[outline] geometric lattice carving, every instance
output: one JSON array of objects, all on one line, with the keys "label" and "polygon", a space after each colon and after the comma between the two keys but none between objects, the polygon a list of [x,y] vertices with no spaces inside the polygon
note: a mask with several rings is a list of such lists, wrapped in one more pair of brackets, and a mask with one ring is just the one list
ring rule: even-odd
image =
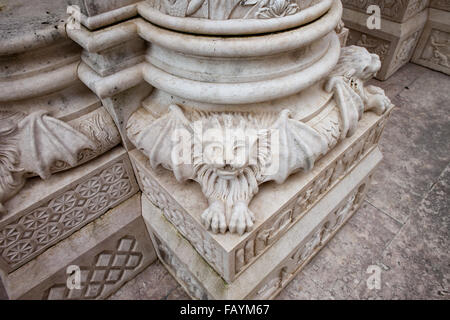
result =
[{"label": "geometric lattice carving", "polygon": [[7,264],[14,268],[42,252],[51,245],[61,240],[102,214],[108,209],[118,204],[131,194],[134,190],[124,162],[121,160],[92,177],[51,200],[15,221],[7,225],[0,230],[0,255]]},{"label": "geometric lattice carving", "polygon": [[123,280],[125,275],[139,267],[143,259],[143,253],[137,249],[137,240],[132,236],[125,236],[118,241],[116,247],[112,250],[106,250],[101,252],[92,259],[92,264],[87,266],[80,266],[81,274],[81,289],[68,289],[66,283],[60,283],[56,284],[47,290],[43,299],[52,300],[92,299],[100,298],[104,292],[108,287],[114,286],[119,282]]}]

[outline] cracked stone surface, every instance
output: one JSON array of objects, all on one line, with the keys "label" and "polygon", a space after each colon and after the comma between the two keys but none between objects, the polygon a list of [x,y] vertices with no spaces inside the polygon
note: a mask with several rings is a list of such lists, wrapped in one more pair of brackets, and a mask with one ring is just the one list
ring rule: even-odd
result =
[{"label": "cracked stone surface", "polygon": [[[450,237],[449,211],[450,203],[450,92],[450,77],[413,64],[407,64],[385,83],[373,80],[373,84],[382,87],[397,106],[387,126],[380,145],[385,158],[374,177],[374,183],[363,206],[329,243],[296,277],[279,295],[279,299],[450,299]],[[181,287],[160,263],[156,262],[114,294],[110,299],[189,299]],[[378,266],[381,271],[380,289],[368,289],[367,280],[370,276],[367,272],[368,266]],[[0,282],[0,299],[6,298]]]}]

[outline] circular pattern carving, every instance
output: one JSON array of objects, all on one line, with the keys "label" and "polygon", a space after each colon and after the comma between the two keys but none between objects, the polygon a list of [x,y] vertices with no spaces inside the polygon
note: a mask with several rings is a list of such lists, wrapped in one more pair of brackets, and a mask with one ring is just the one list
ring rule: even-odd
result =
[{"label": "circular pattern carving", "polygon": [[76,203],[76,199],[73,192],[69,192],[64,194],[60,197],[56,199],[51,202],[50,206],[56,214],[57,213],[62,214],[66,212],[67,212],[74,207]]},{"label": "circular pattern carving", "polygon": [[38,229],[44,225],[49,219],[49,213],[47,209],[48,208],[38,208],[30,214],[26,216],[22,219],[23,226],[25,227],[27,231],[33,231]]},{"label": "circular pattern carving", "polygon": [[19,262],[32,253],[34,250],[33,245],[28,241],[24,240],[18,242],[14,245],[10,247],[6,250],[5,251],[3,255],[6,260],[12,262],[10,263],[15,263]]},{"label": "circular pattern carving", "polygon": [[95,195],[99,192],[101,188],[101,184],[98,178],[94,178],[81,185],[77,188],[77,191],[81,197],[85,198],[89,198]]},{"label": "circular pattern carving", "polygon": [[5,248],[7,247],[19,239],[20,235],[20,232],[14,227],[7,227],[0,231],[0,248]]},{"label": "circular pattern carving", "polygon": [[83,222],[85,219],[85,214],[83,208],[75,208],[75,209],[64,215],[64,216],[61,222],[62,222],[65,228],[71,228],[76,226]]},{"label": "circular pattern carving", "polygon": [[109,202],[109,198],[107,194],[103,193],[99,194],[93,198],[89,199],[89,200],[86,205],[87,210],[91,213],[95,213],[100,211],[104,209],[108,206]]},{"label": "circular pattern carving", "polygon": [[55,223],[51,223],[42,228],[36,232],[35,236],[35,240],[41,245],[46,244],[60,235],[61,231],[60,227]]},{"label": "circular pattern carving", "polygon": [[102,173],[101,177],[102,177],[105,183],[112,183],[120,179],[125,175],[125,171],[123,166],[121,165],[114,165],[113,167],[109,169]]},{"label": "circular pattern carving", "polygon": [[131,191],[131,186],[127,180],[121,180],[114,184],[113,184],[109,190],[109,192],[112,198],[117,199],[122,197]]}]

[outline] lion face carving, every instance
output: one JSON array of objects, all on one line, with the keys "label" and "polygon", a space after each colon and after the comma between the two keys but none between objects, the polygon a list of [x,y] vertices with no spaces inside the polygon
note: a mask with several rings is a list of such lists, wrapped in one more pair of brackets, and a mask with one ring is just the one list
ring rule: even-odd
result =
[{"label": "lion face carving", "polygon": [[202,186],[202,190],[208,200],[210,206],[202,215],[202,223],[215,232],[224,232],[228,229],[232,232],[242,234],[247,230],[251,229],[255,220],[255,216],[248,208],[249,203],[258,190],[258,186],[268,174],[274,155],[270,147],[271,131],[266,129],[270,127],[270,117],[236,114],[216,113],[193,116],[194,126],[194,149],[202,149],[194,154],[193,159],[194,180]]},{"label": "lion face carving", "polygon": [[146,125],[141,123],[148,121],[138,112],[131,117],[128,123],[128,136],[135,145],[148,156],[152,167],[160,165],[174,172],[175,177],[180,181],[193,180],[201,185],[202,191],[208,200],[209,206],[202,214],[202,223],[215,233],[228,231],[241,234],[252,229],[256,218],[254,213],[249,210],[249,205],[260,184],[271,180],[281,183],[291,174],[302,169],[307,170],[312,168],[317,157],[326,152],[328,147],[325,138],[312,128],[302,122],[291,119],[289,110],[285,110],[280,113],[208,112],[193,111],[185,114],[179,106],[171,105],[168,113]]}]

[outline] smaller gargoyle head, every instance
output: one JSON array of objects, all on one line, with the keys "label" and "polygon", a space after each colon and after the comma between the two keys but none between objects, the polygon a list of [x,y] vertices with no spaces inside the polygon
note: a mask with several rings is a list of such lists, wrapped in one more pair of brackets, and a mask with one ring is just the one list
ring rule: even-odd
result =
[{"label": "smaller gargoyle head", "polygon": [[366,48],[358,46],[348,46],[341,49],[341,55],[337,64],[335,68],[330,77],[335,76],[345,76],[348,78],[352,77],[357,78],[363,81],[366,81],[374,77],[381,68],[381,61],[378,55],[369,53],[369,52]]}]

